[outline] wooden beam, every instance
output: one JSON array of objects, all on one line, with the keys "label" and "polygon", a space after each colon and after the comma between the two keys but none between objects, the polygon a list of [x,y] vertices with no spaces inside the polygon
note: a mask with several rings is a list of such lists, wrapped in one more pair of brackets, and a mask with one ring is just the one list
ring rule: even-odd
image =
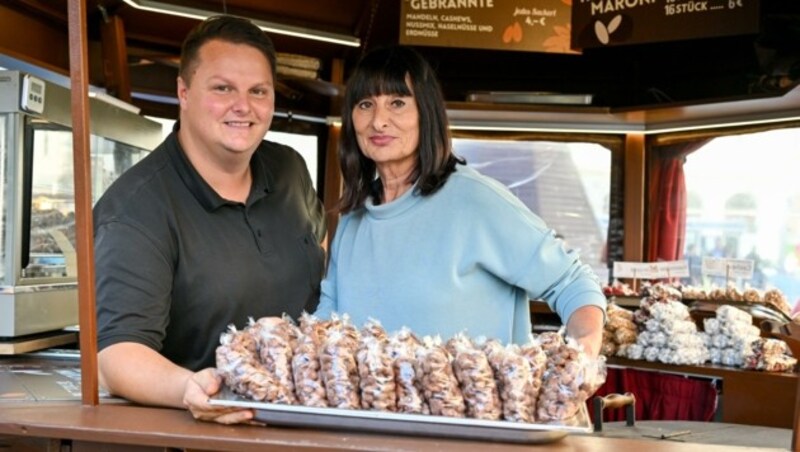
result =
[{"label": "wooden beam", "polygon": [[25,14],[12,8],[4,2],[0,2],[0,43],[0,52],[11,57],[30,63],[61,74],[66,74],[68,69],[67,47],[64,42],[68,39],[65,29],[54,26],[44,18],[37,15]]},{"label": "wooden beam", "polygon": [[623,242],[624,250],[623,255],[624,261],[635,262],[641,262],[644,256],[645,208],[645,136],[641,134],[628,134],[625,139],[624,186],[624,222],[623,227],[625,232]]},{"label": "wooden beam", "polygon": [[105,80],[105,87],[109,93],[119,99],[129,103],[131,102],[131,87],[127,56],[124,22],[119,16],[111,16],[101,24],[101,38],[103,69],[103,73]]},{"label": "wooden beam", "polygon": [[81,364],[81,387],[83,404],[95,406],[99,403],[96,335],[94,254],[93,249],[93,229],[91,187],[90,132],[88,86],[88,39],[86,33],[86,0],[68,0],[68,23],[70,71],[75,203],[76,243],[78,274],[78,286]]},{"label": "wooden beam", "polygon": [[147,116],[153,116],[161,118],[177,120],[179,113],[179,108],[177,104],[172,104],[156,102],[136,98],[132,103],[141,109],[140,114]]}]

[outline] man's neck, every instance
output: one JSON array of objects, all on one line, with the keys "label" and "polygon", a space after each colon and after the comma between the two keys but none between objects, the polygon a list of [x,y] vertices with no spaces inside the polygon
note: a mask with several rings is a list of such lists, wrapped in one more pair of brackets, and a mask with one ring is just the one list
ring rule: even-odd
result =
[{"label": "man's neck", "polygon": [[187,139],[186,135],[179,132],[178,138],[186,156],[199,175],[224,199],[244,203],[249,195],[252,182],[252,176],[250,166],[250,158],[253,154],[230,155],[231,158],[221,158],[216,154],[195,145],[191,139]]}]

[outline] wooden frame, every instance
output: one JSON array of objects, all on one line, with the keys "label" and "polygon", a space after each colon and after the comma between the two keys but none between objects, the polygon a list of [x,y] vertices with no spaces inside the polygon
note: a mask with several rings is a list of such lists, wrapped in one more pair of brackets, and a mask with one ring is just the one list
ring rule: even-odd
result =
[{"label": "wooden frame", "polygon": [[95,406],[99,404],[95,304],[95,285],[91,183],[90,134],[88,86],[88,48],[85,0],[69,0],[68,4],[71,94],[75,203],[76,239],[80,335],[81,363],[81,387],[83,404]]}]

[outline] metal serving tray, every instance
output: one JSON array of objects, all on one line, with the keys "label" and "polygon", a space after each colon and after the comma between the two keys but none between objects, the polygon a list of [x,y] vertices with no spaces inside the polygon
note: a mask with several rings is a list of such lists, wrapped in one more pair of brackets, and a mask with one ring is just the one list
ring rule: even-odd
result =
[{"label": "metal serving tray", "polygon": [[527,443],[546,443],[556,441],[564,437],[569,433],[588,433],[592,431],[592,426],[584,403],[574,418],[558,423],[523,423],[455,418],[439,416],[395,413],[363,410],[350,410],[334,408],[319,408],[258,402],[240,397],[226,388],[211,399],[210,404],[219,406],[249,408],[255,410],[255,419],[273,425],[379,433],[420,436],[430,436],[500,442]]}]

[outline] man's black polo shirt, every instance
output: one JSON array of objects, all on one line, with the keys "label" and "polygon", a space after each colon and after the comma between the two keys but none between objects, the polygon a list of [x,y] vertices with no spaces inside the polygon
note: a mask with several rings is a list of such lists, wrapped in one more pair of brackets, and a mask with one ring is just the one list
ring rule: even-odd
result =
[{"label": "man's black polo shirt", "polygon": [[98,339],[99,349],[121,342],[136,342],[153,348],[178,365],[195,370],[215,365],[215,351],[221,333],[232,323],[239,328],[245,326],[249,317],[278,316],[285,312],[296,318],[304,309],[313,312],[319,299],[319,285],[324,269],[323,251],[319,244],[325,233],[323,208],[316,195],[302,157],[289,147],[264,140],[251,159],[253,182],[246,204],[224,200],[201,178],[183,153],[174,131],[161,145],[112,184],[94,208]]}]

